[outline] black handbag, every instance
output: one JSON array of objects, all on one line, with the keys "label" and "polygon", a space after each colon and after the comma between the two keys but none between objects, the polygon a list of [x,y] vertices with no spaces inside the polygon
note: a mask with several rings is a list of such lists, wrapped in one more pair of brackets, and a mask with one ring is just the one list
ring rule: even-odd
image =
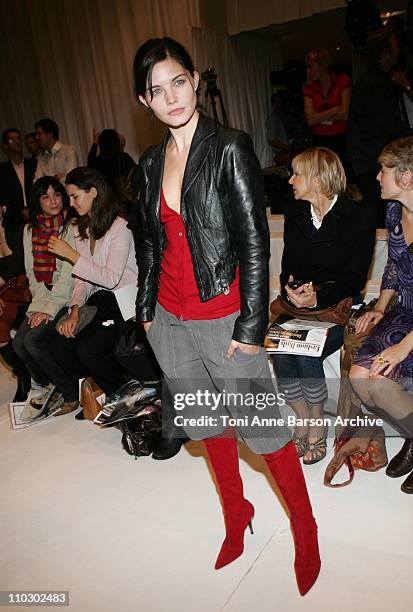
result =
[{"label": "black handbag", "polygon": [[136,457],[150,455],[161,440],[162,434],[162,423],[160,394],[161,386],[160,381],[144,382],[137,380],[131,380],[109,396],[102,408],[99,418],[95,421],[103,427],[114,427],[122,431],[122,446],[127,453]]},{"label": "black handbag", "polygon": [[127,453],[136,459],[140,456],[149,456],[159,444],[162,437],[162,432],[161,411],[160,404],[154,402],[143,407],[141,411],[132,419],[123,421],[118,424],[118,427],[122,433],[122,446]]},{"label": "black handbag", "polygon": [[126,325],[114,347],[114,355],[117,361],[136,379],[141,381],[158,379],[162,378],[162,372],[147,339],[142,325],[134,321],[129,321]]},{"label": "black handbag", "polygon": [[[74,332],[75,335],[82,331],[86,327],[90,324],[95,316],[97,311],[97,307],[92,305],[84,304],[78,310],[78,320]],[[65,313],[59,317],[55,324],[55,329],[58,330],[58,327],[63,323],[69,318],[69,313]]]}]

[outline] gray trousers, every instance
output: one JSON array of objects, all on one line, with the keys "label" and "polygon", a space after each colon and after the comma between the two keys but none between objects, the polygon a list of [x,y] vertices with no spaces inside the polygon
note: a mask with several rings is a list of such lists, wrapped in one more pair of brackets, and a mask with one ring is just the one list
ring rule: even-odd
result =
[{"label": "gray trousers", "polygon": [[226,356],[232,337],[235,322],[239,312],[221,318],[206,320],[180,320],[157,303],[155,316],[147,335],[149,341],[161,368],[173,400],[176,415],[175,423],[183,428],[190,439],[202,439],[219,435],[229,427],[233,427],[239,437],[256,453],[263,454],[278,450],[291,440],[290,430],[283,424],[279,410],[277,394],[271,378],[266,351],[262,347],[257,355],[249,355],[237,349],[231,359]]}]

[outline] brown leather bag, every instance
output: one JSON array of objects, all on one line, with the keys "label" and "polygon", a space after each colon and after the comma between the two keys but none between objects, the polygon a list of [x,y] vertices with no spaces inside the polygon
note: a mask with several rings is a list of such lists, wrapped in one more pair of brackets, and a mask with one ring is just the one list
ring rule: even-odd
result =
[{"label": "brown leather bag", "polygon": [[280,295],[271,303],[270,309],[271,313],[277,315],[283,314],[291,316],[295,318],[310,320],[322,321],[334,323],[340,325],[345,325],[347,322],[350,316],[352,305],[352,297],[345,298],[338,303],[328,308],[320,309],[297,308],[295,307]]},{"label": "brown leather bag", "polygon": [[[324,478],[324,484],[329,487],[342,487],[351,483],[353,479],[355,470],[360,469],[368,471],[376,471],[384,467],[387,463],[387,457],[384,432],[383,428],[378,426],[357,428],[346,427],[337,424],[334,448],[334,456],[326,468]],[[348,419],[363,416],[362,403],[349,382],[349,373],[353,359],[358,349],[367,337],[374,325],[370,324],[366,331],[356,333],[355,326],[358,318],[375,307],[376,298],[367,305],[363,304],[360,308],[352,313],[351,317],[344,330],[344,342],[341,352],[341,367],[340,390],[337,411],[337,415],[344,419]],[[349,473],[348,479],[343,482],[333,484],[332,480],[345,463]]]},{"label": "brown leather bag", "polygon": [[31,293],[29,287],[29,283],[28,278],[24,275],[21,275],[14,277],[5,283],[0,289],[0,295],[4,301],[18,301],[30,303],[32,299]]},{"label": "brown leather bag", "polygon": [[[385,444],[384,431],[379,427],[374,427],[365,431],[361,427],[359,430],[349,427],[344,430],[339,439],[336,439],[334,445],[334,456],[326,468],[324,476],[324,485],[329,487],[336,488],[345,486],[351,483],[353,479],[355,470],[360,469],[373,472],[378,470],[386,466],[388,461]],[[349,477],[346,481],[339,483],[332,483],[333,478],[344,464],[348,467]]]},{"label": "brown leather bag", "polygon": [[101,410],[103,408],[96,398],[102,395],[103,391],[90,376],[82,381],[81,388],[80,401],[83,411],[85,419],[91,420],[93,421]]}]

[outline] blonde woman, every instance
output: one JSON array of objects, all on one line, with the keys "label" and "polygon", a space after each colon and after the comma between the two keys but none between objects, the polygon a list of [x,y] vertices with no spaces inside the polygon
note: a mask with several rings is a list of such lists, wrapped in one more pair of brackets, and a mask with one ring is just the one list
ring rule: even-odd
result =
[{"label": "blonde woman", "polygon": [[[375,212],[371,206],[350,201],[343,194],[346,188],[346,179],[344,169],[338,155],[326,148],[317,147],[308,149],[294,158],[292,164],[293,173],[289,181],[292,186],[296,203],[289,206],[285,215],[284,244],[280,282],[283,297],[288,299],[294,306],[306,312],[310,309],[319,309],[331,306],[348,297],[357,298],[365,285],[374,245],[376,221]],[[343,327],[337,325],[330,329],[322,357],[310,357],[284,354],[273,356],[274,367],[280,385],[287,395],[289,404],[299,419],[306,423],[311,419],[323,418],[323,405],[328,397],[323,367],[323,360],[339,348],[343,341]],[[298,452],[305,464],[315,463],[325,458],[327,446],[324,428],[320,426],[311,427],[305,424],[295,429],[295,440]]]},{"label": "blonde woman", "polygon": [[[354,388],[364,403],[388,417],[406,439],[402,449],[391,461],[386,470],[388,476],[396,478],[411,473],[401,486],[403,492],[413,495],[413,399],[411,393],[413,386],[413,259],[412,251],[413,239],[413,137],[397,139],[385,147],[379,158],[381,169],[377,177],[381,187],[381,197],[387,201],[386,224],[389,234],[389,251],[387,264],[383,274],[380,296],[374,310],[357,319],[356,331],[365,331],[372,322],[374,327],[353,360],[350,376]],[[390,307],[390,302],[397,292],[397,302]]]}]

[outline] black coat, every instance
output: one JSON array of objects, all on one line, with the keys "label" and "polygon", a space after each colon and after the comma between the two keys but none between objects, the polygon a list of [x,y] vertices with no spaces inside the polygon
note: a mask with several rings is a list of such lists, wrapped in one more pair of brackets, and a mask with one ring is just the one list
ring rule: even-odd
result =
[{"label": "black coat", "polygon": [[379,69],[375,69],[367,72],[359,79],[353,90],[349,113],[347,139],[348,156],[356,174],[360,175],[378,169],[378,158],[384,146],[395,139],[412,135],[403,106],[402,93],[401,88],[394,85],[389,76]]},{"label": "black coat", "polygon": [[[10,160],[0,164],[0,204],[4,204],[8,207],[10,215],[21,216],[24,205],[23,191],[18,177]],[[30,207],[31,191],[37,164],[37,160],[32,158],[24,158],[25,191],[27,207]]]},{"label": "black coat", "polygon": [[332,209],[326,215],[319,230],[315,231],[311,219],[310,204],[301,200],[290,204],[285,214],[284,243],[280,280],[282,294],[286,298],[285,287],[290,274],[296,279],[323,285],[317,292],[317,308],[329,307],[344,298],[357,296],[365,286],[375,243],[376,213],[374,206],[364,202],[355,202],[340,196]]},{"label": "black coat", "polygon": [[0,277],[7,281],[19,275],[25,274],[24,261],[23,236],[23,224],[7,224],[5,227],[5,236],[8,247],[12,252],[10,256],[0,257]]},{"label": "black coat", "polygon": [[[249,136],[244,133],[218,125],[211,119],[201,115],[193,138],[184,175],[181,198],[181,214],[184,223],[201,301],[205,301],[225,291],[234,279],[238,265],[240,274],[241,312],[234,326],[233,338],[240,342],[259,344],[263,341],[268,321],[269,279],[268,265],[270,253],[268,227],[261,170]],[[153,320],[159,283],[162,256],[165,245],[165,233],[160,220],[160,200],[165,152],[169,132],[161,144],[151,148],[143,154],[137,169],[132,172],[132,188],[139,193],[139,200],[132,213],[130,226],[134,233],[139,271],[139,280],[137,300],[137,317],[144,322]]]}]

